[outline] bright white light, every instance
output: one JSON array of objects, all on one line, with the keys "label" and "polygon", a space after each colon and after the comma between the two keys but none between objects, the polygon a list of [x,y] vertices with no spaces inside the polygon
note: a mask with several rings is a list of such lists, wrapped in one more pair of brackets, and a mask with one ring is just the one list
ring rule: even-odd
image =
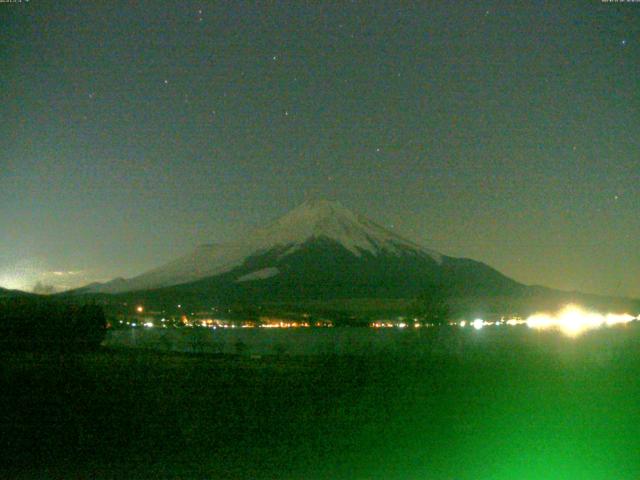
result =
[{"label": "bright white light", "polygon": [[144,322],[144,327],[151,328],[154,326],[153,322],[146,322],[145,324]]},{"label": "bright white light", "polygon": [[472,323],[473,327],[477,330],[481,329],[484,327],[484,323],[483,319],[475,319]]},{"label": "bright white light", "polygon": [[19,259],[14,263],[0,270],[0,287],[9,289],[26,290],[30,290],[33,285],[39,280],[45,281],[46,280],[43,276],[44,270],[43,265],[38,260],[31,258],[26,259]]},{"label": "bright white light", "polygon": [[399,323],[398,326],[400,328],[404,328],[406,327],[406,323]]},{"label": "bright white light", "polygon": [[464,327],[466,326],[466,322],[467,321],[463,320],[461,321],[460,321],[459,325],[461,326],[459,327]]},{"label": "bright white light", "polygon": [[595,312],[586,311],[580,307],[575,305],[568,305],[555,314],[539,313],[529,317],[526,322],[529,328],[540,329],[556,329],[569,336],[574,337],[579,335],[587,331],[606,326],[625,324],[636,319],[628,314],[607,314],[606,316]]},{"label": "bright white light", "polygon": [[636,319],[636,318],[628,314],[607,314],[606,319],[606,324],[609,326],[627,323]]}]

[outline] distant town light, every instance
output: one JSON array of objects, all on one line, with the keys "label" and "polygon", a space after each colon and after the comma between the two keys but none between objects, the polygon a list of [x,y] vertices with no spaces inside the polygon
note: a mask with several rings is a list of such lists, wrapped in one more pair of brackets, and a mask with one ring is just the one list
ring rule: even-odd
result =
[{"label": "distant town light", "polygon": [[144,309],[144,307],[140,305],[136,307],[136,311],[139,313],[143,313]]},{"label": "distant town light", "polygon": [[463,321],[460,321],[459,325],[461,326],[459,327],[465,327],[467,322],[465,320],[461,320]]},{"label": "distant town light", "polygon": [[475,319],[472,323],[473,327],[477,330],[481,329],[484,327],[484,323],[483,319],[477,318],[479,319]]}]

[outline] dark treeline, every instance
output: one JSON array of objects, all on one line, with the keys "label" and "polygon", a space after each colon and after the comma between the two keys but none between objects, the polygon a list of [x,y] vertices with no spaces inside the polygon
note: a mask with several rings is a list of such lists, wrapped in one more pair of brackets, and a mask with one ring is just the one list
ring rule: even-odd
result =
[{"label": "dark treeline", "polygon": [[95,349],[99,346],[105,336],[107,324],[103,310],[100,306],[92,304],[80,305],[56,301],[41,297],[33,298],[18,297],[0,300],[0,348],[8,350],[34,350],[79,351]]}]

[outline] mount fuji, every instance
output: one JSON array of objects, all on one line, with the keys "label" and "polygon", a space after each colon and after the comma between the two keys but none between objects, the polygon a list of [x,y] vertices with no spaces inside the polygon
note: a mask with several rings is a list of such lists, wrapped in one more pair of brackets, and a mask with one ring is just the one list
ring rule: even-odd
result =
[{"label": "mount fuji", "polygon": [[154,292],[153,296],[188,297],[196,296],[219,301],[352,298],[404,298],[417,294],[428,285],[443,284],[456,293],[464,295],[508,295],[525,287],[482,263],[473,260],[446,256],[406,239],[366,218],[351,211],[338,202],[320,200],[306,202],[268,226],[256,229],[240,241],[227,244],[202,245],[192,252],[165,265],[129,279],[118,279],[102,284],[92,284],[74,292],[112,294]]}]

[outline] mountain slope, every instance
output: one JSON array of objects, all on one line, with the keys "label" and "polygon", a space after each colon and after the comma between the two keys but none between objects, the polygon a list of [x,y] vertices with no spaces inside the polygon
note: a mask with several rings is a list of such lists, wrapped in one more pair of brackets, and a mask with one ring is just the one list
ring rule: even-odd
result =
[{"label": "mountain slope", "polygon": [[440,256],[437,261],[430,255],[418,250],[406,250],[402,252],[381,251],[376,254],[366,251],[356,255],[334,240],[321,237],[312,239],[300,245],[292,252],[288,252],[289,247],[283,247],[259,253],[248,258],[239,266],[225,273],[185,284],[154,290],[158,297],[172,298],[176,300],[190,298],[195,301],[205,298],[218,302],[262,301],[307,299],[322,300],[341,298],[405,298],[415,296],[431,285],[446,285],[453,295],[507,295],[520,291],[523,286],[481,263],[471,260]]}]

